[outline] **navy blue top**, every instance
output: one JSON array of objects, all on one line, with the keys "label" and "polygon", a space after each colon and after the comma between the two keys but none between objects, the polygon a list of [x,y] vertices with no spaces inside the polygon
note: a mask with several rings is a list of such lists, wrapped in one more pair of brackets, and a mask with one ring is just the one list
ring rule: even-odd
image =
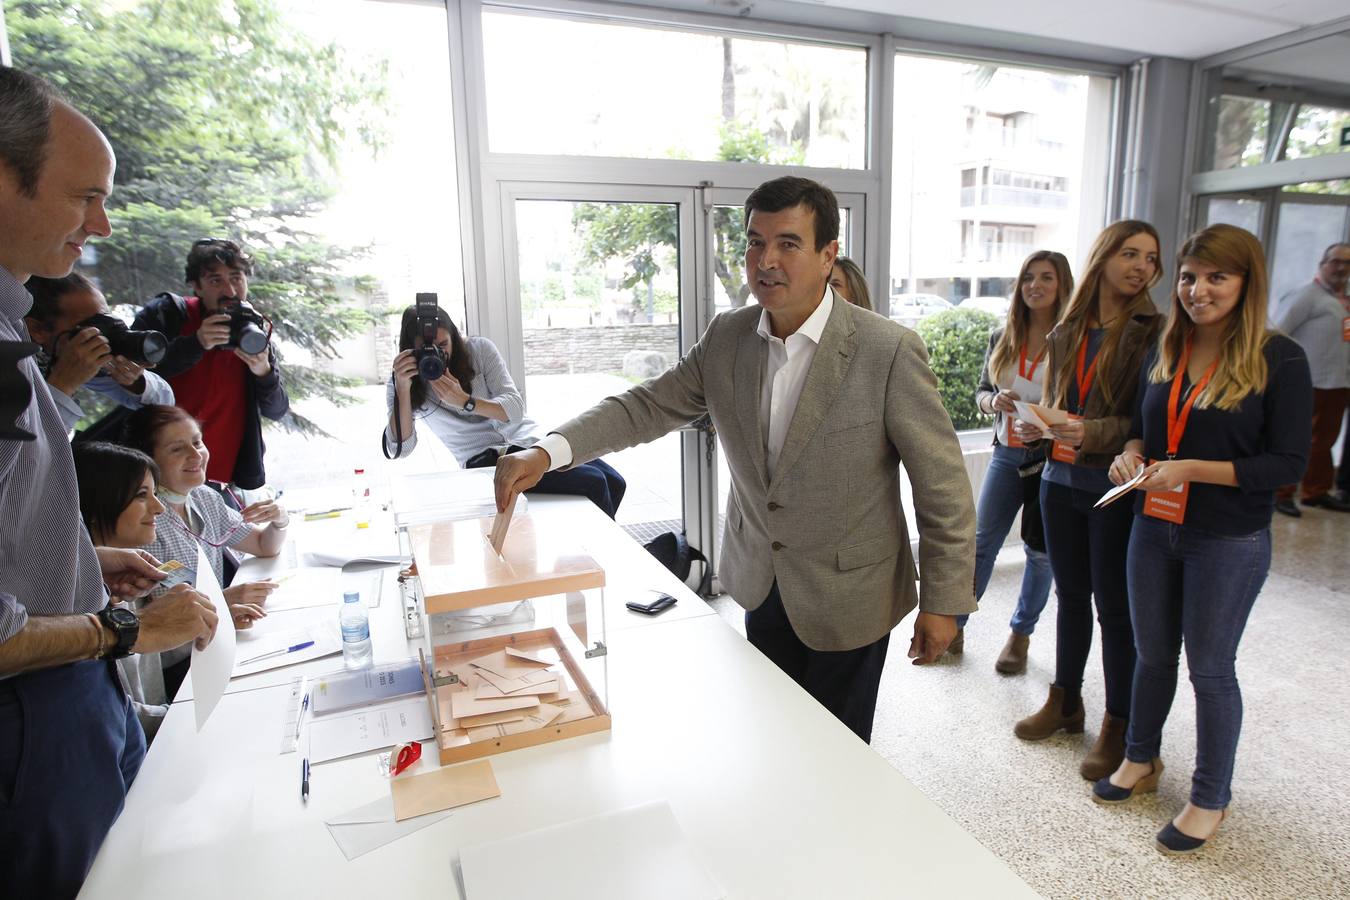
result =
[{"label": "navy blue top", "polygon": [[[1060,462],[1047,456],[1047,461],[1042,473],[1042,479],[1063,486],[1098,494],[1104,494],[1114,486],[1109,479],[1109,468],[1096,468]],[[1087,330],[1087,348],[1084,361],[1085,370],[1092,365],[1102,345],[1106,330],[1101,328]],[[1066,403],[1068,409],[1076,412],[1081,409],[1075,367],[1073,375],[1069,379]]]},{"label": "navy blue top", "polygon": [[[1297,483],[1303,476],[1311,445],[1312,385],[1307,355],[1295,341],[1282,334],[1273,334],[1263,349],[1268,366],[1266,390],[1246,395],[1235,410],[1194,407],[1178,449],[1177,458],[1234,462],[1238,487],[1192,482],[1183,524],[1217,534],[1244,535],[1267,528],[1272,518],[1276,487]],[[1145,457],[1156,460],[1167,457],[1167,408],[1172,381],[1152,384],[1147,376],[1157,357],[1157,347],[1151,349],[1144,364],[1129,439],[1143,439]],[[1142,516],[1144,494],[1139,491],[1134,512]],[[1183,377],[1183,397],[1190,386],[1189,377]]]}]

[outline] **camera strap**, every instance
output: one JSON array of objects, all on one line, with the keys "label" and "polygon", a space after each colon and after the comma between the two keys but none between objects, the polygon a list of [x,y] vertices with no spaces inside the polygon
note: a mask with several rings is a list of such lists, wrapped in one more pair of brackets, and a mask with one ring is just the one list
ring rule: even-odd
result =
[{"label": "camera strap", "polygon": [[396,441],[396,452],[391,456],[389,449],[389,444],[386,433],[382,430],[381,437],[382,450],[386,459],[392,460],[401,457],[404,442],[401,435],[402,431],[399,399],[396,391],[393,415]]}]

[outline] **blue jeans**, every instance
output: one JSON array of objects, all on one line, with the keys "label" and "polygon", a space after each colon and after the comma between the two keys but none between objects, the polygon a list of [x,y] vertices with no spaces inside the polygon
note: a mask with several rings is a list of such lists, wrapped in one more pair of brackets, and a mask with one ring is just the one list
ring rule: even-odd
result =
[{"label": "blue jeans", "polygon": [[1190,800],[1195,806],[1211,810],[1225,809],[1231,800],[1230,788],[1243,712],[1241,695],[1235,671],[1236,651],[1250,613],[1268,573],[1271,557],[1270,529],[1241,536],[1220,535],[1139,516],[1134,525],[1129,545],[1128,582],[1138,652],[1126,754],[1131,761],[1145,763],[1160,755],[1162,730],[1175,695],[1181,647],[1184,643],[1197,709],[1197,753]]},{"label": "blue jeans", "polygon": [[1073,691],[1080,691],[1093,637],[1093,608],[1094,600],[1101,637],[1106,713],[1123,720],[1129,716],[1135,652],[1126,581],[1126,562],[1133,512],[1127,500],[1097,510],[1092,507],[1101,494],[1056,484],[1043,478],[1041,484],[1042,513],[1058,600],[1055,685]]},{"label": "blue jeans", "polygon": [[111,662],[85,661],[28,672],[0,681],[0,895],[18,898],[72,898],[77,894],[101,844],[121,810],[127,792],[144,759],[146,744],[135,711],[121,688]]},{"label": "blue jeans", "polygon": [[[977,508],[976,559],[974,588],[977,601],[983,597],[991,577],[997,556],[1023,503],[1023,479],[1017,470],[1037,454],[1024,448],[1009,448],[997,443],[982,486]],[[1026,559],[1018,602],[1010,623],[1011,630],[1023,635],[1031,635],[1046,604],[1053,579],[1048,554],[1023,545]],[[958,627],[964,627],[969,615],[957,616]]]}]

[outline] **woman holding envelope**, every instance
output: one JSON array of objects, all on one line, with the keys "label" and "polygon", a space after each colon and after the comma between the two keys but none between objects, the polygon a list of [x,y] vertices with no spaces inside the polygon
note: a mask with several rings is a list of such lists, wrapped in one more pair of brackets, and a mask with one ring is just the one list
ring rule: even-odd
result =
[{"label": "woman holding envelope", "polygon": [[1136,487],[1135,521],[1129,544],[1129,593],[1138,650],[1125,761],[1094,785],[1094,799],[1103,803],[1122,803],[1134,794],[1155,790],[1163,767],[1159,758],[1162,730],[1175,694],[1180,650],[1184,642],[1196,701],[1198,748],[1188,804],[1157,836],[1157,847],[1167,854],[1197,851],[1217,829],[1228,805],[1243,706],[1234,666],[1238,643],[1270,565],[1270,525],[1277,486],[1296,481],[1306,464],[1310,449],[1311,379],[1307,357],[1297,343],[1267,327],[1267,277],[1264,252],[1254,235],[1231,225],[1213,225],[1187,239],[1178,256],[1179,273],[1166,329],[1144,366],[1129,440],[1110,468],[1111,480],[1120,485],[1143,475]]},{"label": "woman holding envelope", "polygon": [[[1068,260],[1060,253],[1041,249],[1027,257],[1019,272],[1016,291],[1004,327],[991,333],[976,398],[980,411],[994,416],[994,450],[977,505],[975,592],[977,600],[983,596],[993,571],[994,562],[1019,510],[1023,512],[1023,533],[1036,532],[1023,540],[1026,562],[1016,610],[1010,622],[1010,635],[994,666],[1003,674],[1018,674],[1025,670],[1029,638],[1048,599],[1052,577],[1039,517],[1039,468],[1044,462],[1044,450],[1028,446],[1010,431],[1017,401],[1040,402],[1043,380],[1036,376],[1045,359],[1048,334],[1057,321],[1074,287]],[[959,616],[956,643],[963,642],[963,630],[968,616]]]},{"label": "woman holding envelope", "polygon": [[[209,455],[198,422],[182,408],[151,404],[133,412],[125,422],[122,443],[149,456],[158,468],[157,495],[166,509],[158,515],[152,540],[142,547],[160,560],[177,562],[195,571],[200,547],[212,568],[237,629],[245,629],[266,615],[262,605],[278,584],[268,580],[229,586],[238,563],[225,552],[227,547],[260,557],[275,557],[284,545],[289,516],[274,500],[265,500],[245,506],[242,513],[227,505],[220,493],[205,483]],[[144,703],[170,702],[185,678],[191,657],[191,644],[150,657],[139,656]],[[145,602],[152,602],[164,591],[162,586],[152,591]],[[194,571],[190,581],[196,584]]]},{"label": "woman holding envelope", "polygon": [[1081,687],[1092,640],[1093,600],[1101,628],[1106,710],[1096,742],[1079,769],[1083,777],[1093,782],[1115,770],[1123,757],[1135,657],[1126,586],[1126,555],[1132,515],[1118,504],[1095,510],[1094,503],[1112,487],[1106,471],[1127,440],[1141,365],[1162,324],[1148,291],[1160,278],[1158,237],[1149,223],[1125,219],[1106,228],[1094,242],[1085,272],[1061,321],[1050,334],[1045,372],[1045,399],[1062,414],[1047,434],[1019,420],[1013,432],[1026,442],[1045,436],[1053,441],[1041,484],[1041,509],[1058,600],[1056,676],[1042,709],[1015,724],[1015,735],[1026,740],[1042,740],[1062,729],[1073,734],[1085,729]]}]

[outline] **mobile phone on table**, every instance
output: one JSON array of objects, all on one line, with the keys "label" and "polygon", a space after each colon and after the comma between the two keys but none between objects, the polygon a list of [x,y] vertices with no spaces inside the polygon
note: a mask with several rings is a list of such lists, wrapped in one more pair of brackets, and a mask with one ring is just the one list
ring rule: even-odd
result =
[{"label": "mobile phone on table", "polygon": [[625,606],[631,610],[648,615],[656,615],[675,605],[677,599],[667,594],[653,591],[654,597],[650,602],[628,601]]}]

